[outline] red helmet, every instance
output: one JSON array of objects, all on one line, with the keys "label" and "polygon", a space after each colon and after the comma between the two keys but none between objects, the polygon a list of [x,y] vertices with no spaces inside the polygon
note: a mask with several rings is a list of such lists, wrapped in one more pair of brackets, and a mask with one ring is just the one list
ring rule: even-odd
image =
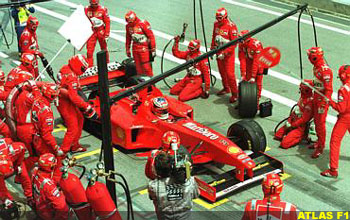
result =
[{"label": "red helmet", "polygon": [[36,31],[37,27],[38,27],[39,23],[38,19],[35,17],[30,15],[28,18],[27,23],[28,28],[33,31]]},{"label": "red helmet", "polygon": [[125,19],[127,23],[133,23],[136,19],[137,17],[135,12],[131,11],[127,12],[125,15]]},{"label": "red helmet", "polygon": [[[239,37],[241,37],[246,34],[249,33],[249,30],[243,30],[239,33]],[[245,37],[245,41],[244,39],[243,43],[247,42],[247,40],[251,38],[250,37],[249,35],[246,39]]]},{"label": "red helmet", "polygon": [[5,82],[5,74],[1,68],[0,70],[0,86],[3,86]]},{"label": "red helmet", "polygon": [[57,164],[57,161],[54,155],[50,153],[45,153],[40,156],[39,159],[38,163],[39,167],[40,170],[48,172],[52,172]]},{"label": "red helmet", "polygon": [[167,119],[169,115],[168,110],[168,104],[167,100],[163,97],[155,97],[157,98],[153,98],[153,100],[152,109],[151,109],[153,113],[161,119]]},{"label": "red helmet", "polygon": [[45,96],[50,102],[53,101],[59,94],[59,86],[54,83],[43,83],[42,88],[41,86],[41,91],[44,97]]},{"label": "red helmet", "polygon": [[262,188],[265,196],[276,196],[280,194],[282,192],[284,185],[283,181],[280,178],[278,174],[267,174],[263,180],[262,184]]},{"label": "red helmet", "polygon": [[247,52],[249,57],[252,58],[257,55],[260,54],[263,48],[261,42],[258,40],[252,38],[250,39],[246,42],[247,44]]},{"label": "red helmet", "polygon": [[35,68],[36,64],[36,59],[35,55],[34,55],[31,53],[22,53],[21,58],[21,63],[26,67],[28,71],[32,71]]},{"label": "red helmet", "polygon": [[307,50],[307,53],[309,61],[313,64],[317,63],[318,61],[323,59],[324,52],[323,52],[322,48],[318,47],[311,47],[311,48]]},{"label": "red helmet", "polygon": [[178,134],[176,132],[172,131],[168,131],[164,133],[162,139],[162,145],[163,149],[167,151],[173,149],[173,147],[176,147],[178,150],[180,143],[180,138]]},{"label": "red helmet", "polygon": [[191,40],[188,45],[188,49],[191,51],[195,51],[199,50],[200,46],[200,40],[194,39],[196,40]]},{"label": "red helmet", "polygon": [[221,21],[227,18],[228,14],[226,9],[225,8],[221,8],[217,10],[216,13],[216,20],[220,22]]},{"label": "red helmet", "polygon": [[349,82],[350,76],[350,65],[342,65],[339,69],[338,73],[339,77],[343,84],[345,84],[348,80]]},{"label": "red helmet", "polygon": [[3,176],[7,176],[11,175],[14,171],[13,163],[12,162],[10,158],[6,155],[0,155],[0,175]]},{"label": "red helmet", "polygon": [[89,0],[90,6],[95,7],[97,7],[99,4],[99,0]]},{"label": "red helmet", "polygon": [[304,80],[304,81],[300,83],[299,88],[299,90],[302,96],[309,97],[311,97],[313,95],[313,91],[312,90],[309,86],[305,85],[305,83],[309,84],[311,87],[312,83],[312,80]]},{"label": "red helmet", "polygon": [[69,66],[75,74],[79,76],[80,75],[84,73],[87,69],[89,65],[87,60],[85,56],[80,54],[76,54],[78,55],[75,55],[69,59],[68,64]]}]

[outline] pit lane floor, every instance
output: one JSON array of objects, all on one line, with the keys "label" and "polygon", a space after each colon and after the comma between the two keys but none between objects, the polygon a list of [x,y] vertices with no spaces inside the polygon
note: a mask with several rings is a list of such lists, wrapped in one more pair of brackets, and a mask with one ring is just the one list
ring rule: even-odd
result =
[{"label": "pit lane floor", "polygon": [[[323,178],[318,174],[327,167],[329,149],[327,145],[324,155],[315,161],[310,158],[311,151],[302,145],[286,150],[278,148],[278,143],[272,139],[274,126],[288,115],[290,108],[298,98],[299,60],[298,54],[296,20],[288,19],[255,36],[262,41],[264,46],[276,46],[281,50],[282,56],[281,62],[268,76],[264,77],[264,86],[263,97],[272,99],[274,105],[273,116],[263,119],[256,116],[256,119],[263,127],[268,139],[269,153],[284,162],[287,175],[285,187],[282,198],[297,205],[300,210],[315,211],[324,211],[349,210],[350,204],[347,198],[350,194],[349,179],[347,173],[350,167],[345,148],[350,142],[348,135],[343,139],[340,161],[340,176],[336,179]],[[107,6],[112,19],[111,30],[118,30],[112,34],[108,44],[110,50],[120,49],[122,52],[111,52],[111,58],[120,61],[125,58],[124,45],[125,38],[123,20],[124,15],[127,10],[134,10],[141,19],[147,19],[151,24],[156,36],[158,53],[158,57],[153,65],[155,74],[160,74],[160,53],[170,37],[181,32],[183,22],[189,23],[186,39],[190,41],[194,36],[192,10],[192,2],[177,0],[170,1],[154,0],[145,1],[139,0],[130,1],[121,0],[119,1],[101,1],[101,4]],[[290,9],[287,5],[272,4],[268,1],[233,1],[229,0],[215,1],[203,0],[203,9],[207,41],[210,46],[211,34],[214,20],[215,10],[220,7],[228,8],[230,18],[237,24],[239,30],[255,28],[277,17],[278,13],[283,13]],[[334,72],[334,87],[335,93],[341,84],[336,78],[339,66],[349,62],[346,55],[350,48],[349,35],[349,21],[336,17],[320,14],[320,18],[316,18],[317,25],[318,43],[324,48],[326,58]],[[39,44],[49,61],[64,43],[64,39],[57,32],[64,19],[72,13],[72,8],[81,1],[74,0],[70,1],[56,1],[38,4],[36,15],[40,21],[38,32]],[[125,174],[130,186],[134,208],[140,219],[155,219],[154,213],[146,213],[141,211],[153,211],[153,205],[144,189],[147,185],[147,180],[144,176],[145,159],[114,152],[116,171]],[[225,134],[228,127],[234,122],[240,120],[233,106],[228,104],[229,96],[219,97],[214,94],[221,88],[221,79],[216,84],[211,90],[211,96],[208,100],[199,99],[188,102],[194,107],[196,120]],[[240,219],[245,202],[251,199],[262,197],[261,187],[253,187],[230,197],[213,205],[207,204],[201,200],[196,200],[194,210],[199,215],[198,219]],[[80,142],[88,147],[88,152],[80,155],[80,161],[89,168],[94,167],[98,160],[100,141],[84,132]],[[308,63],[305,50],[313,45],[312,25],[308,24],[309,18],[303,17],[302,29],[303,63],[304,78],[312,78],[312,66]],[[18,59],[15,42],[9,50],[2,44],[3,68],[6,74],[15,65],[11,60]],[[74,52],[73,48],[68,46],[53,64],[53,69],[57,72]],[[336,113],[330,109],[327,125],[327,143],[329,143],[331,131],[336,119]],[[179,64],[178,60],[168,55],[164,61],[165,71]],[[121,188],[117,187],[120,210],[126,210],[125,198]],[[65,130],[60,126],[54,133],[61,142]],[[161,82],[156,85],[164,91],[168,95],[168,88]],[[19,185],[10,184],[13,191],[21,191]],[[215,75],[217,67],[214,59],[211,63]],[[236,76],[239,77],[239,66],[236,64]],[[199,11],[197,17],[197,26],[200,26]],[[202,38],[201,29],[198,28],[198,35]],[[173,77],[178,77],[184,75],[181,73]],[[172,53],[170,47],[166,53]],[[10,36],[9,27],[6,34]]]}]

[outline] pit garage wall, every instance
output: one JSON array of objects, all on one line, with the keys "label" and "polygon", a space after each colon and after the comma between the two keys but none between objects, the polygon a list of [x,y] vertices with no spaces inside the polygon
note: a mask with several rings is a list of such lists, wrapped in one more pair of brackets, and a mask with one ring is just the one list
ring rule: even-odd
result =
[{"label": "pit garage wall", "polygon": [[280,2],[296,4],[301,4],[308,3],[311,7],[316,8],[321,11],[327,11],[325,12],[335,13],[343,15],[347,17],[350,17],[350,0],[272,0],[275,1],[280,1]]}]

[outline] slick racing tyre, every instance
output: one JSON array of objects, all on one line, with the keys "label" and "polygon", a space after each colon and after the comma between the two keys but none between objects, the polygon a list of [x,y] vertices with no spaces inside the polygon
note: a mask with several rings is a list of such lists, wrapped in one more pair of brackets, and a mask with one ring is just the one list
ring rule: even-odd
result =
[{"label": "slick racing tyre", "polygon": [[254,118],[257,112],[257,102],[258,104],[257,95],[257,87],[256,83],[252,83],[245,81],[243,81],[239,83],[239,88],[238,109],[238,113],[240,117],[245,118]]},{"label": "slick racing tyre", "polygon": [[122,61],[122,65],[124,66],[125,76],[126,74],[127,78],[137,75],[136,68],[136,66],[133,58],[128,58]]},{"label": "slick racing tyre", "polygon": [[254,152],[254,153],[258,153],[260,151],[264,152],[266,149],[266,137],[264,132],[261,126],[255,121],[251,119],[246,119],[238,121],[230,126],[227,132],[227,137],[243,150],[250,150]]}]

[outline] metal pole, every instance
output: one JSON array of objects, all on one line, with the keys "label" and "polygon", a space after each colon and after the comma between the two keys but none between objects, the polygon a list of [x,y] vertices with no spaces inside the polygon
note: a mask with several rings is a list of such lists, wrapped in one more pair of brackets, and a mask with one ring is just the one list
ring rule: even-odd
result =
[{"label": "metal pole", "polygon": [[[101,51],[97,53],[97,62],[99,82],[99,87],[100,109],[101,122],[102,136],[102,140],[101,153],[103,149],[103,151],[105,168],[106,172],[114,171],[114,164],[113,151],[111,143],[112,142],[111,135],[111,126],[110,113],[109,94],[108,73],[107,64],[106,51]],[[111,196],[117,206],[115,183],[107,180],[106,177],[106,185]],[[114,173],[109,177],[114,179]]]},{"label": "metal pole", "polygon": [[127,90],[123,91],[119,93],[115,96],[110,99],[110,103],[113,103],[134,93],[150,85],[152,85],[162,80],[166,77],[170,76],[183,70],[202,60],[212,56],[218,53],[218,52],[238,43],[266,29],[295,14],[300,10],[304,10],[309,4],[305,4],[300,6],[293,10],[284,14],[277,18],[257,28],[246,34],[227,43],[216,49],[214,49],[208,52],[175,67],[169,70],[162,74],[156,76],[147,81],[141,83]]}]

